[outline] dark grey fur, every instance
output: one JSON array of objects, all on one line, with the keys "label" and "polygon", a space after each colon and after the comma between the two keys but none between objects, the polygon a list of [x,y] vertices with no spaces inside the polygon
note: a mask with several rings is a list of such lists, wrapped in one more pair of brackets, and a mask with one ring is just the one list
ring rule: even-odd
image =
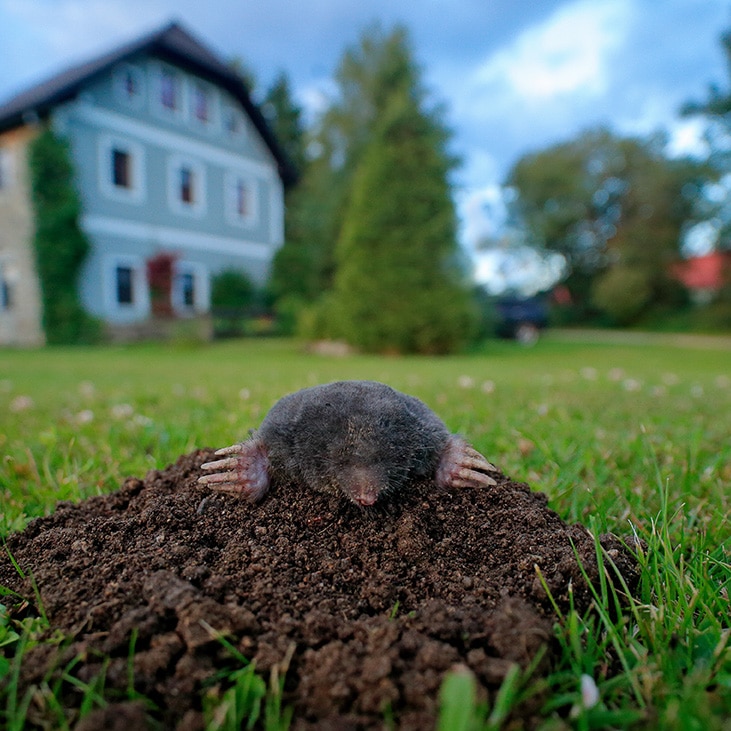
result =
[{"label": "dark grey fur", "polygon": [[497,469],[462,439],[450,433],[439,417],[417,398],[401,393],[381,383],[370,381],[342,381],[305,389],[283,397],[272,407],[259,428],[248,441],[219,450],[216,454],[225,458],[203,465],[204,470],[217,470],[203,476],[198,481],[220,491],[229,492],[257,501],[266,493],[271,483],[303,483],[317,491],[340,491],[361,506],[372,506],[381,496],[398,490],[411,482],[431,478],[444,487],[476,487],[496,484],[486,473]]},{"label": "dark grey fur", "polygon": [[381,383],[369,381],[343,381],[302,390],[284,397],[275,404],[265,418],[256,435],[266,445],[274,481],[303,481],[315,490],[340,489],[353,484],[354,476],[365,470],[385,493],[396,490],[408,482],[434,475],[450,434],[443,422],[420,400],[397,391]]}]

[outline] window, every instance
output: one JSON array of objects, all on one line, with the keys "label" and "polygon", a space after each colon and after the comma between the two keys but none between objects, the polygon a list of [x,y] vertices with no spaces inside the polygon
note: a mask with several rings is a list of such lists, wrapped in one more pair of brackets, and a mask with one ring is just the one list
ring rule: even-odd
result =
[{"label": "window", "polygon": [[116,97],[127,105],[139,106],[144,102],[144,72],[136,66],[129,64],[123,64],[115,69],[114,76],[114,90]]},{"label": "window", "polygon": [[177,260],[171,296],[174,311],[178,314],[184,316],[206,311],[209,305],[209,288],[207,271],[204,265],[193,261]]},{"label": "window", "polygon": [[0,191],[6,190],[10,187],[12,180],[12,158],[10,150],[6,149],[0,149]]},{"label": "window", "polygon": [[235,173],[229,173],[226,178],[226,193],[225,197],[226,215],[229,222],[235,225],[241,225],[250,226],[256,223],[258,216],[257,190],[256,181],[245,174]]},{"label": "window", "polygon": [[206,209],[205,180],[205,167],[197,161],[181,156],[173,156],[168,163],[168,188],[169,204],[172,211],[200,216],[204,214]]},{"label": "window", "polygon": [[119,305],[133,305],[135,301],[134,294],[134,271],[132,267],[127,265],[117,265],[115,271],[116,293],[116,303]]},{"label": "window", "polygon": [[192,308],[195,304],[195,281],[193,273],[189,272],[185,272],[180,275],[181,283],[180,282],[182,303],[185,308]]},{"label": "window", "polygon": [[241,135],[245,132],[244,119],[241,113],[236,109],[228,105],[223,112],[223,126],[228,134],[233,137]]},{"label": "window", "polygon": [[150,293],[146,276],[145,261],[136,255],[110,255],[103,258],[102,281],[104,305],[104,317],[111,322],[120,323],[128,323],[138,321],[148,316],[150,312]]},{"label": "window", "polygon": [[112,181],[115,186],[128,189],[132,187],[131,164],[131,157],[128,151],[120,149],[116,147],[112,149]]},{"label": "window", "polygon": [[210,120],[211,109],[210,108],[210,96],[206,88],[199,84],[196,84],[193,89],[193,111],[195,119],[203,124],[207,124]]},{"label": "window", "polygon": [[180,177],[179,196],[180,201],[186,204],[192,204],[195,202],[194,197],[194,190],[195,178],[193,170],[189,167],[184,166],[180,168],[179,173]]},{"label": "window", "polygon": [[0,261],[0,312],[9,311],[13,309],[14,305],[14,285],[18,277],[17,269],[6,262]]},{"label": "window", "polygon": [[235,211],[238,216],[244,218],[250,215],[250,211],[249,188],[245,182],[240,178],[236,180],[235,187]]},{"label": "window", "polygon": [[99,147],[99,167],[100,187],[103,193],[109,198],[125,202],[138,203],[144,200],[145,196],[144,165],[144,147],[140,144],[122,137],[104,135],[100,138]]},{"label": "window", "polygon": [[13,309],[13,290],[10,282],[3,278],[0,282],[0,311],[7,311]]},{"label": "window", "polygon": [[168,69],[162,69],[160,77],[160,102],[163,108],[171,112],[176,112],[180,110],[180,83],[178,75]]}]

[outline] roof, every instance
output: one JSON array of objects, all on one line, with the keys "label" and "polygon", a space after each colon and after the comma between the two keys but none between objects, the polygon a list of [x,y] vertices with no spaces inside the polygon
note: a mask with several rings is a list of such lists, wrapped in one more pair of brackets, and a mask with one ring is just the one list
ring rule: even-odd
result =
[{"label": "roof", "polygon": [[85,85],[117,64],[141,53],[147,53],[163,58],[223,87],[241,103],[276,160],[280,176],[285,185],[293,183],[297,180],[297,171],[273,134],[257,105],[252,101],[247,87],[241,77],[218,57],[177,23],[173,22],[158,30],[116,48],[109,52],[68,69],[20,93],[0,105],[0,132],[23,125],[29,116],[46,117],[54,107],[76,97]]},{"label": "roof", "polygon": [[731,252],[723,251],[715,251],[706,255],[693,257],[675,266],[673,271],[676,278],[687,288],[693,290],[720,290],[726,280],[727,271],[731,269]]}]

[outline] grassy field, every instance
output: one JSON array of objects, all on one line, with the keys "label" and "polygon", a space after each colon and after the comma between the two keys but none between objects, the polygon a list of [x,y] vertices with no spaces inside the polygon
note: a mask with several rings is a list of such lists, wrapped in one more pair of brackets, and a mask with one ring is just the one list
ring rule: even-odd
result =
[{"label": "grassy field", "polygon": [[[636,533],[647,542],[640,598],[628,616],[612,622],[605,614],[563,617],[555,630],[565,653],[548,683],[550,700],[544,709],[545,729],[628,727],[675,729],[731,729],[730,559],[731,459],[731,349],[683,345],[568,342],[555,334],[527,350],[512,343],[490,342],[471,354],[445,358],[328,357],[304,354],[293,341],[242,341],[195,347],[191,345],[0,352],[0,501],[0,534],[22,529],[29,518],[51,512],[57,500],[75,500],[116,489],[127,475],[141,476],[198,447],[226,445],[245,437],[279,396],[305,386],[345,378],[375,378],[421,398],[506,473],[548,494],[551,506],[567,521],[581,521],[596,532]],[[514,678],[501,697],[507,708],[537,688],[529,678]],[[590,708],[581,707],[582,675],[585,688],[597,683],[601,700]],[[498,728],[499,718],[494,709],[475,727]],[[560,720],[554,710],[573,704],[576,711]],[[619,674],[607,676],[609,665],[623,668]]]}]

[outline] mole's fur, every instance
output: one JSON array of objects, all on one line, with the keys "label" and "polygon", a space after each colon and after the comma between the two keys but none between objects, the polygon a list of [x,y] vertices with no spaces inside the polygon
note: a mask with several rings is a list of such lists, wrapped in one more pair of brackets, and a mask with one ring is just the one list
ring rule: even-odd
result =
[{"label": "mole's fur", "polygon": [[342,381],[301,390],[283,397],[269,411],[258,430],[247,441],[216,451],[223,458],[203,465],[210,472],[199,478],[199,482],[219,491],[234,493],[253,501],[259,500],[267,491],[271,483],[304,483],[314,490],[325,491],[340,490],[355,503],[365,506],[373,505],[381,496],[394,492],[414,481],[432,478],[443,487],[476,487],[497,484],[487,473],[496,471],[495,467],[459,437],[451,434],[439,417],[420,400],[373,381]]}]

